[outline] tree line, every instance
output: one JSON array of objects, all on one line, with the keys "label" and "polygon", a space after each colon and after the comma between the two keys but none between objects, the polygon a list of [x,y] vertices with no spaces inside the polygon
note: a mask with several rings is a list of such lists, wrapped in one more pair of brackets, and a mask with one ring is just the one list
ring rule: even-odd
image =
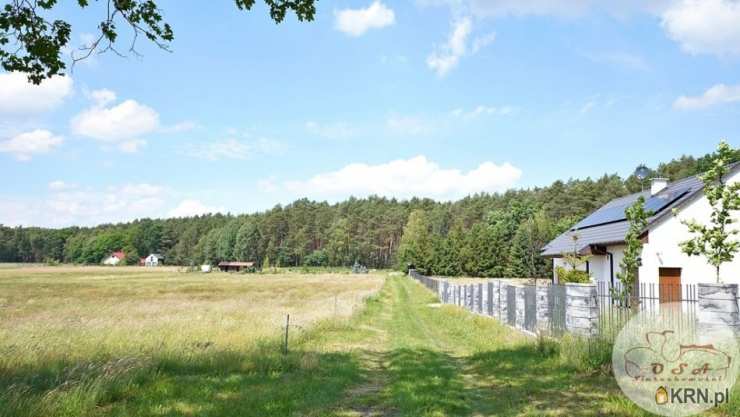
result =
[{"label": "tree line", "polygon": [[[375,196],[360,199],[353,198],[334,204],[301,199],[285,206],[278,205],[266,212],[239,215],[214,214],[183,218],[159,219],[142,219],[126,223],[56,229],[0,226],[0,262],[55,262],[98,264],[113,251],[122,250],[127,254],[126,263],[135,264],[150,253],[162,253],[169,264],[192,265],[230,260],[254,261],[263,266],[349,266],[356,262],[375,268],[404,267],[410,263],[425,274],[512,277],[551,277],[551,263],[539,256],[541,247],[587,214],[614,198],[642,190],[643,185],[634,175],[626,178],[613,174],[594,179],[573,179],[555,182],[548,186],[489,194],[475,194],[454,202],[439,202],[429,199],[398,200]],[[649,178],[659,176],[675,180],[710,169],[710,154],[699,158],[683,156],[650,170]],[[733,161],[740,160],[740,149],[733,149]]]}]

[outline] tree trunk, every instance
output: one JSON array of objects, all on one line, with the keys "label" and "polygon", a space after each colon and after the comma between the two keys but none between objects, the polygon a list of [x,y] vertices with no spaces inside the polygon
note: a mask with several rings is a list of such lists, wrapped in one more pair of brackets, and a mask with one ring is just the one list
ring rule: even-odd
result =
[{"label": "tree trunk", "polygon": [[635,277],[634,281],[630,290],[630,300],[629,300],[631,312],[635,313],[639,312],[639,268],[637,268],[635,272]]},{"label": "tree trunk", "polygon": [[720,265],[718,265],[714,268],[716,268],[716,282],[717,284],[721,284],[720,273]]}]

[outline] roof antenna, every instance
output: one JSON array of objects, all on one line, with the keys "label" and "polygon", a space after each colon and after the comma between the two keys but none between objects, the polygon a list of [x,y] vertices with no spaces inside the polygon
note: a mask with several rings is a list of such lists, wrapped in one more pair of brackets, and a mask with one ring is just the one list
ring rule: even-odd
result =
[{"label": "roof antenna", "polygon": [[641,192],[644,192],[644,180],[649,176],[650,172],[649,168],[647,168],[645,164],[640,164],[635,170],[633,175],[639,179],[641,186]]}]

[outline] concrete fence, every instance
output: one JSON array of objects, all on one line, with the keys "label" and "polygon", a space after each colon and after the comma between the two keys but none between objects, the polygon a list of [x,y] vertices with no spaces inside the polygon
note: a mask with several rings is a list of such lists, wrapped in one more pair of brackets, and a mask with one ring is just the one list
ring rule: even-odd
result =
[{"label": "concrete fence", "polygon": [[[541,332],[557,335],[567,332],[587,336],[593,336],[599,333],[604,308],[599,303],[604,303],[604,298],[599,296],[596,284],[534,285],[524,285],[501,279],[488,279],[483,282],[471,283],[467,284],[427,277],[414,270],[409,270],[409,276],[434,292],[441,303],[456,305],[466,309],[473,313],[494,318],[505,324],[530,334]],[[698,304],[696,325],[705,327],[720,326],[728,326],[740,335],[740,309],[738,305],[738,284],[698,284]]]}]

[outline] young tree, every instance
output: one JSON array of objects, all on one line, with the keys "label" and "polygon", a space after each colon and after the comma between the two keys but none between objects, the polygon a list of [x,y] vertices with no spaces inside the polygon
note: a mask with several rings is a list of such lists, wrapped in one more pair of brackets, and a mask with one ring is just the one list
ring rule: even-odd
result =
[{"label": "young tree", "polygon": [[625,237],[625,247],[623,259],[619,262],[621,271],[616,274],[622,285],[622,289],[619,291],[612,289],[614,297],[624,301],[630,299],[634,309],[637,305],[635,286],[637,282],[639,268],[642,264],[641,257],[643,246],[641,236],[646,227],[650,213],[646,212],[644,206],[645,200],[641,195],[634,204],[625,210],[625,215],[629,223],[629,228]]},{"label": "young tree", "polygon": [[701,177],[704,184],[704,193],[712,208],[709,225],[702,224],[693,219],[682,221],[689,231],[694,236],[690,239],[680,243],[681,250],[689,256],[704,256],[711,265],[715,267],[717,283],[721,283],[720,268],[723,263],[732,261],[735,255],[740,249],[740,242],[731,238],[738,234],[738,230],[731,227],[735,221],[732,217],[732,213],[740,209],[740,182],[726,184],[726,176],[729,172],[729,164],[735,152],[725,141],[721,141],[712,159],[711,166]]},{"label": "young tree", "polygon": [[580,269],[580,266],[586,264],[591,257],[587,255],[580,255],[578,252],[578,245],[579,235],[574,232],[571,236],[573,243],[573,251],[562,253],[563,260],[570,268],[559,266],[556,268],[556,272],[559,282],[585,283],[589,281],[590,277],[589,273]]}]

